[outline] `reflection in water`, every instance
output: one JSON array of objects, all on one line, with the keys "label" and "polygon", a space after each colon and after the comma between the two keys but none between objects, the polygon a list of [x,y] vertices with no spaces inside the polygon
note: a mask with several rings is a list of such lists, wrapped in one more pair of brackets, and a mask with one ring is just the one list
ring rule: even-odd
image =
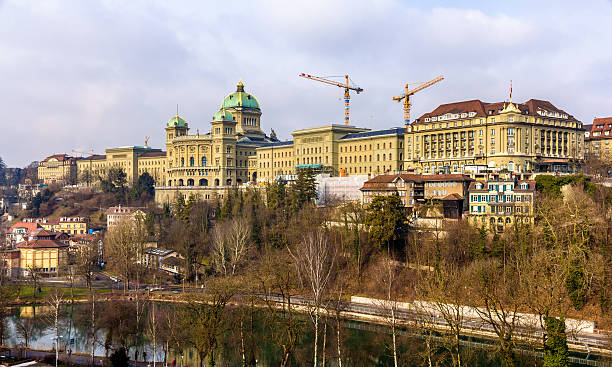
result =
[{"label": "reflection in water", "polygon": [[[271,323],[269,317],[260,308],[251,313],[245,308],[227,308],[224,314],[221,332],[216,342],[214,361],[217,366],[240,366],[244,364],[262,366],[280,366],[282,357],[282,345],[286,340],[283,325]],[[123,303],[109,302],[96,305],[98,322],[95,326],[95,355],[108,356],[120,345],[126,346],[132,359],[153,361],[153,350],[151,340],[152,331],[149,307],[135,302]],[[353,321],[342,321],[340,333],[343,366],[393,366],[389,329],[382,326]],[[186,310],[184,306],[163,304],[158,304],[156,323],[156,361],[179,367],[200,366],[200,356],[178,319],[167,318],[166,315],[179,315]],[[51,319],[45,306],[16,308],[8,322],[8,345],[19,347],[28,344],[29,348],[51,350],[55,345]],[[402,330],[398,339],[398,354],[403,365],[428,365],[431,358],[432,364],[450,365],[450,357],[444,345],[444,339],[434,334],[415,333]],[[78,304],[73,307],[65,305],[60,324],[60,350],[70,350],[75,354],[90,354],[92,329],[90,321],[91,304]],[[311,365],[313,336],[312,326],[307,316],[300,314],[296,323],[298,332],[290,361],[292,366]],[[465,339],[463,350],[464,365],[477,366],[495,366],[499,364],[492,347],[474,347],[473,340]],[[338,346],[334,320],[330,318],[319,339],[325,342],[324,356],[328,366],[338,366]],[[533,353],[518,356],[519,362],[534,365],[534,357]],[[208,358],[202,365],[209,365]]]}]

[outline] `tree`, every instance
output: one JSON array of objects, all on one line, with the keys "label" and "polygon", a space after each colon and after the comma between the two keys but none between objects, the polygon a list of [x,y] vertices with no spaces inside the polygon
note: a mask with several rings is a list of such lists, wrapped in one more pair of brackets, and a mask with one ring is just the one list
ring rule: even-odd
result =
[{"label": "tree", "polygon": [[397,318],[398,304],[397,296],[396,273],[397,272],[395,263],[390,258],[386,258],[376,273],[380,274],[379,282],[385,293],[385,299],[378,302],[378,306],[386,311],[385,318],[386,323],[391,327],[392,341],[392,351],[394,366],[398,367],[397,342],[398,322]]},{"label": "tree", "polygon": [[510,367],[515,366],[515,359],[514,350],[516,346],[515,333],[519,320],[518,310],[523,305],[519,294],[519,290],[516,284],[520,284],[518,277],[519,269],[504,268],[497,258],[486,260],[475,260],[466,271],[464,279],[467,285],[468,299],[481,320],[491,326],[497,337],[498,347],[498,353],[501,358],[503,366]]},{"label": "tree", "polygon": [[127,176],[125,172],[122,168],[114,167],[109,169],[106,173],[105,177],[99,176],[100,185],[103,192],[108,193],[114,194],[117,199],[125,203],[127,202]]},{"label": "tree", "polygon": [[[433,271],[426,274],[417,284],[417,294],[427,301],[415,303],[418,310],[429,316],[431,320],[441,317],[445,321],[448,328],[442,333],[444,345],[450,353],[453,366],[460,367],[462,364],[462,360],[460,346],[460,337],[462,333],[465,318],[462,303],[465,291],[464,286],[464,277],[457,264],[442,262]],[[434,329],[434,325],[425,324],[427,328]]]},{"label": "tree", "polygon": [[305,169],[299,169],[297,173],[297,178],[291,187],[290,195],[291,199],[291,209],[295,212],[299,211],[305,204],[313,202],[317,197],[316,182],[314,172],[310,167]]},{"label": "tree", "polygon": [[90,313],[90,317],[88,318],[89,326],[90,349],[90,364],[94,366],[95,350],[97,335],[96,300],[93,288],[93,282],[95,278],[95,273],[97,269],[98,250],[92,246],[86,246],[78,252],[75,259],[76,273],[83,278],[89,291]]},{"label": "tree", "polygon": [[134,185],[132,189],[132,197],[137,200],[141,198],[144,193],[149,197],[153,197],[155,192],[154,188],[155,182],[152,176],[148,172],[144,172],[144,173],[140,175],[137,181]]},{"label": "tree", "polygon": [[55,367],[58,367],[59,351],[60,347],[59,342],[59,323],[61,312],[61,305],[63,301],[63,290],[60,288],[54,288],[54,291],[50,295],[47,300],[47,304],[50,308],[52,310],[51,317],[50,317],[54,332],[55,356]]},{"label": "tree", "polygon": [[300,243],[298,243],[294,250],[290,249],[290,253],[294,259],[296,266],[301,277],[305,279],[312,293],[313,301],[310,312],[312,320],[314,324],[314,355],[313,362],[316,367],[317,362],[320,309],[332,278],[335,267],[337,251],[335,246],[330,245],[327,235],[320,228],[305,235]]},{"label": "tree", "polygon": [[400,239],[407,228],[406,223],[406,213],[400,198],[397,194],[387,196],[376,196],[367,208],[366,217],[366,223],[369,228],[369,234],[370,238],[379,249],[386,245],[388,254],[391,255],[391,244]]},{"label": "tree", "polygon": [[[289,253],[271,248],[263,257],[258,278],[260,280],[262,297],[267,307],[265,325],[274,341],[282,350],[281,367],[289,366],[291,356],[294,352],[297,342],[303,331],[303,323],[298,316],[293,303],[293,297],[297,296],[298,278],[296,267],[291,264]],[[279,294],[282,302],[279,309],[277,300],[268,298],[268,294]]]},{"label": "tree", "polygon": [[565,323],[563,319],[559,319],[552,317],[547,317],[545,320],[547,336],[544,349],[543,367],[569,367],[569,355],[567,342],[567,338],[565,332]]},{"label": "tree", "polygon": [[210,366],[214,366],[214,352],[218,345],[218,341],[221,334],[224,321],[226,319],[225,310],[226,305],[234,295],[235,289],[232,283],[224,280],[217,280],[219,281],[209,283],[207,287],[207,293],[205,296],[195,295],[188,302],[179,319],[186,333],[185,337],[185,341],[198,352],[201,367],[204,365],[204,360],[208,357]]},{"label": "tree", "polygon": [[124,288],[129,290],[130,282],[134,278],[138,283],[140,272],[140,257],[144,251],[143,246],[146,240],[146,230],[144,226],[144,219],[137,215],[134,219],[128,218],[121,221],[107,232],[104,241],[108,263],[125,278]]},{"label": "tree", "polygon": [[111,366],[114,367],[128,367],[129,365],[129,358],[125,347],[121,346],[112,353],[110,357]]}]

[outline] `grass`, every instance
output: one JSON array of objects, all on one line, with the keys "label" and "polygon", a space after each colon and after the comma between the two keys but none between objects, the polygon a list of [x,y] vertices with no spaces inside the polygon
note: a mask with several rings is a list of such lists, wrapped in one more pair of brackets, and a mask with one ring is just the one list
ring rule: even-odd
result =
[{"label": "grass", "polygon": [[[19,288],[18,298],[21,300],[30,299],[34,298],[34,286],[23,286]],[[74,287],[74,293],[75,299],[86,298],[89,294],[89,289],[85,287]],[[41,291],[39,292],[37,291],[35,295],[37,299],[43,299],[47,297],[52,290],[56,289],[56,287],[40,286]],[[71,295],[71,291],[70,288],[60,288],[64,293],[64,298],[69,299]],[[93,291],[97,294],[103,293],[107,293],[111,292],[111,289],[106,289],[94,288]]]}]

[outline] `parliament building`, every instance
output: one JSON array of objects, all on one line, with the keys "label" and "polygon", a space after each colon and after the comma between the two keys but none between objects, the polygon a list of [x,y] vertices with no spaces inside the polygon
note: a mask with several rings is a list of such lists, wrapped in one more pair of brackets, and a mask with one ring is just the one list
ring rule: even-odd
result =
[{"label": "parliament building", "polygon": [[[291,181],[299,169],[308,168],[335,176],[397,174],[409,172],[427,174],[439,173],[458,174],[487,171],[526,174],[537,172],[572,172],[579,167],[584,158],[584,132],[582,124],[569,114],[547,101],[532,99],[524,103],[503,102],[487,103],[476,100],[444,104],[418,118],[411,125],[378,130],[333,124],[293,131],[291,140],[279,141],[273,133],[268,137],[261,128],[262,113],[258,100],[246,91],[243,83],[239,81],[235,91],[224,98],[219,110],[213,115],[209,131],[201,132],[178,114],[170,118],[165,125],[165,151],[144,145],[107,149],[106,154],[74,159],[79,183],[88,185],[113,166],[123,168],[131,184],[146,171],[154,178],[156,187],[156,203],[172,203],[178,195],[194,195],[205,200],[224,196],[229,189],[245,185],[258,185],[280,179]],[[53,173],[39,166],[39,176],[51,181]]]}]

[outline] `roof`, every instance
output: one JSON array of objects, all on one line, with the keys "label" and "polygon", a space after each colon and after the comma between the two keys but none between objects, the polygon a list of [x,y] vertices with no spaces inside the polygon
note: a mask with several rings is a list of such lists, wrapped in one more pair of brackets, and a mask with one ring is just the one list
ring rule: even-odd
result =
[{"label": "roof", "polygon": [[10,227],[7,232],[12,232],[14,229],[19,228],[25,228],[27,233],[29,233],[41,227],[39,223],[31,222],[18,222]]},{"label": "roof", "polygon": [[42,240],[30,240],[21,242],[16,245],[16,248],[25,249],[48,248],[61,248],[68,247],[68,245],[56,240],[49,240],[46,239]]},{"label": "roof", "polygon": [[280,142],[275,142],[268,144],[267,143],[264,147],[263,145],[262,148],[274,147],[279,146],[288,146],[293,145],[294,142],[292,141],[282,141]]},{"label": "roof", "polygon": [[220,110],[215,113],[213,117],[213,121],[235,121],[235,117],[227,110],[225,108],[221,108]]},{"label": "roof", "polygon": [[184,263],[184,261],[183,260],[176,257],[168,257],[161,260],[162,265],[171,266],[181,267]]},{"label": "roof", "polygon": [[59,161],[62,162],[71,160],[75,157],[68,156],[67,154],[54,154],[56,155],[52,155],[45,158],[42,162],[47,162],[53,160]]},{"label": "roof", "polygon": [[[448,114],[474,113],[476,114],[468,118],[488,116],[490,111],[492,115],[497,114],[508,105],[508,102],[498,102],[490,103],[477,100],[469,100],[439,105],[434,111],[424,114],[413,122],[419,124],[425,123],[425,118],[437,117]],[[531,99],[524,103],[512,103],[522,113],[534,116],[540,116],[537,112],[542,110],[562,114],[568,115],[568,119],[576,119],[564,111],[556,107],[548,101]],[[557,118],[559,117],[547,116],[547,118]]]},{"label": "roof", "polygon": [[178,115],[178,112],[177,115],[176,115],[172,117],[168,120],[167,125],[169,127],[186,127],[187,125],[186,121]]},{"label": "roof", "polygon": [[241,81],[237,84],[237,88],[236,92],[232,93],[225,97],[222,103],[222,108],[228,108],[243,107],[248,108],[259,109],[260,107],[255,97],[248,93],[244,92],[244,85]]},{"label": "roof", "polygon": [[[471,182],[469,188],[469,192],[489,192],[489,188],[488,183],[494,183],[498,184],[511,183],[509,184],[515,183],[513,191],[518,192],[524,192],[535,191],[536,183],[535,181],[529,180],[517,181],[516,183],[513,181],[493,180],[495,181],[477,181]],[[527,182],[528,188],[526,189],[520,189],[520,185]],[[475,185],[482,184],[482,189],[477,189]]]},{"label": "roof", "polygon": [[106,159],[106,155],[95,154],[83,159],[84,160],[102,160]]},{"label": "roof", "polygon": [[106,214],[130,214],[138,210],[143,210],[146,208],[138,207],[125,207],[120,205],[118,206],[110,207],[106,210]]},{"label": "roof", "polygon": [[139,158],[160,157],[164,157],[166,156],[166,152],[164,151],[152,151],[150,152],[146,152],[140,155]]},{"label": "roof", "polygon": [[[594,140],[606,138],[610,138],[612,137],[611,133],[612,129],[612,117],[607,117],[603,118],[595,118],[591,126],[590,133],[590,139]],[[586,130],[586,125],[585,128]]]},{"label": "roof", "polygon": [[452,193],[442,199],[443,200],[447,201],[454,200],[463,200],[463,197],[460,195],[456,193]]},{"label": "roof", "polygon": [[156,256],[166,256],[176,251],[172,250],[161,248],[150,247],[146,249],[145,249],[144,253]]},{"label": "roof", "polygon": [[370,137],[385,135],[395,135],[400,136],[404,134],[405,128],[396,127],[396,128],[387,129],[383,130],[370,131],[354,133],[350,133],[341,137],[340,140],[354,139]]},{"label": "roof", "polygon": [[472,181],[473,179],[466,175],[462,174],[434,174],[432,175],[422,175],[422,181]]}]

